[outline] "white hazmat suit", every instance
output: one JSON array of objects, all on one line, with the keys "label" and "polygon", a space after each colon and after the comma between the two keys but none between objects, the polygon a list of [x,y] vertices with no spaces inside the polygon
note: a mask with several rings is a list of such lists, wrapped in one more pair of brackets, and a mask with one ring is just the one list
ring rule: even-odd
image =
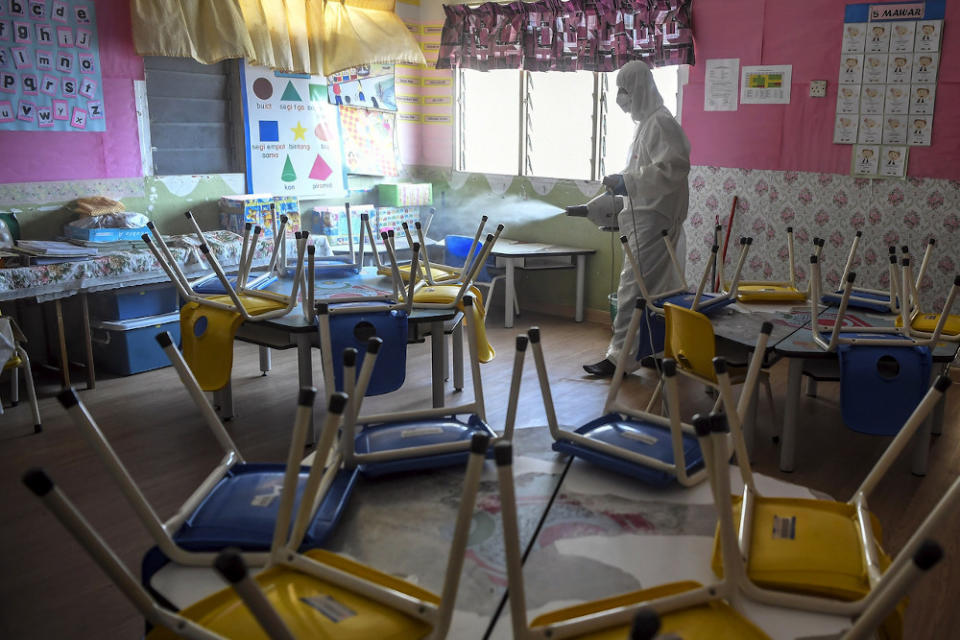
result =
[{"label": "white hazmat suit", "polygon": [[[621,184],[626,193],[626,206],[617,217],[621,235],[626,235],[640,266],[648,292],[652,294],[681,286],[660,232],[666,229],[682,269],[685,261],[686,246],[683,223],[687,215],[689,194],[688,185],[690,143],[681,127],[665,107],[649,67],[641,61],[631,61],[622,67],[617,76],[618,95],[617,103],[637,124],[626,167],[622,172],[622,184],[618,175],[604,178],[604,184]],[[625,256],[618,289],[618,305],[613,336],[606,352],[607,362],[615,363],[623,347],[629,322],[640,290],[629,262]],[[628,371],[637,368],[638,364],[631,361]]]}]

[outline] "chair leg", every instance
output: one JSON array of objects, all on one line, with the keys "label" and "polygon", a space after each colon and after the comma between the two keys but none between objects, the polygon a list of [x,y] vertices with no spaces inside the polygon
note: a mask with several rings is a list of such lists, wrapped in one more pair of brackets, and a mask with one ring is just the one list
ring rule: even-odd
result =
[{"label": "chair leg", "polygon": [[34,433],[40,433],[42,430],[42,425],[32,372],[30,361],[26,353],[22,348],[17,348],[22,361],[22,366],[24,369],[25,383],[28,399],[32,409],[34,420]]},{"label": "chair leg", "polygon": [[462,391],[464,382],[463,334],[463,325],[461,321],[453,331],[451,335],[452,347],[453,370],[454,386],[455,391]]},{"label": "chair leg", "polygon": [[19,369],[16,367],[10,369],[10,392],[11,406],[17,406],[19,402]]}]

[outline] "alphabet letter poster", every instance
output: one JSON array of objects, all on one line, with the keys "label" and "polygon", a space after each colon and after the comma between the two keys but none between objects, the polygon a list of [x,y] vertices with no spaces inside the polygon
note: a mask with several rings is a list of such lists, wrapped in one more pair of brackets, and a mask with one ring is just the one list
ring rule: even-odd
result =
[{"label": "alphabet letter poster", "polygon": [[306,197],[342,197],[345,193],[345,185],[339,116],[337,107],[328,103],[327,81],[324,77],[281,73],[262,67],[252,66],[245,61],[242,67],[242,81],[247,167],[247,188],[250,193],[268,193]]},{"label": "alphabet letter poster", "polygon": [[105,131],[106,125],[94,4],[93,0],[0,0],[0,130],[47,131]]}]

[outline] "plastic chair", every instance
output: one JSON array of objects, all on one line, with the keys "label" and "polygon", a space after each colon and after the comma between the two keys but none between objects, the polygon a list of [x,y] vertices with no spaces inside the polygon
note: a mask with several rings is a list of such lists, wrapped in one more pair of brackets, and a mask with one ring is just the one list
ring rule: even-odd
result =
[{"label": "plastic chair", "polygon": [[[742,302],[804,302],[807,298],[807,291],[801,291],[797,286],[794,259],[794,250],[793,227],[787,227],[789,281],[740,281],[738,286],[737,299]],[[819,253],[823,245],[822,240],[816,238],[815,251]],[[723,266],[718,260],[717,272],[721,275],[722,282]]]},{"label": "plastic chair", "polygon": [[[932,248],[936,241],[931,237],[926,248],[919,272],[915,280],[912,276],[911,264],[908,259],[903,266],[905,272],[904,281],[910,287],[904,295],[909,304],[910,312],[906,320],[902,314],[898,317],[896,325],[902,327],[908,318],[909,321],[909,334],[916,338],[931,338],[939,330],[937,337],[941,340],[953,342],[960,342],[960,315],[951,314],[952,300],[948,301],[941,313],[926,313],[921,310],[919,288],[928,265]],[[954,279],[954,289],[960,285],[960,274]],[[905,253],[907,247],[903,246]]]},{"label": "plastic chair", "polygon": [[[897,269],[896,247],[889,247],[890,259],[889,275],[890,285],[888,291],[859,287],[854,287],[851,296],[848,301],[848,306],[883,313],[895,313],[899,311],[898,283],[900,279]],[[840,281],[842,283],[846,282],[847,276],[852,270],[857,251],[862,235],[862,231],[857,231],[853,240]],[[835,291],[823,293],[820,299],[823,303],[833,306],[839,306],[843,293],[843,287]],[[931,245],[935,242],[931,239]]]},{"label": "plastic chair", "polygon": [[[145,555],[143,577],[144,585],[150,585],[153,578],[171,562],[181,566],[209,566],[214,552],[233,545],[249,552],[249,562],[264,564],[274,531],[278,505],[277,492],[287,476],[298,482],[297,494],[303,494],[310,469],[302,468],[296,474],[305,444],[306,432],[310,423],[314,392],[301,390],[288,464],[254,463],[245,461],[190,372],[168,334],[164,332],[158,336],[158,340],[224,451],[223,458],[171,518],[161,521],[73,389],[62,392],[58,398],[121,489],[158,547]],[[305,548],[318,547],[336,526],[356,481],[356,471],[341,468],[341,458],[336,456],[328,461],[322,473],[322,492],[303,533]],[[332,397],[327,420],[338,420],[343,409]]]},{"label": "plastic chair", "polygon": [[[452,617],[488,438],[478,435],[473,438],[461,501],[451,543],[441,596],[337,554],[319,550],[298,553],[308,505],[316,496],[319,473],[314,466],[289,536],[285,525],[294,511],[293,482],[285,482],[279,498],[279,512],[267,568],[251,578],[245,569],[250,560],[228,550],[215,559],[215,567],[231,585],[176,613],[163,606],[144,589],[41,469],[28,472],[23,481],[60,520],[154,628],[146,636],[148,640],[182,638],[202,640],[226,639],[359,638],[427,638],[438,640],[446,637]],[[322,455],[328,453],[336,435],[337,424],[328,424],[324,431]]]},{"label": "plastic chair", "polygon": [[[472,238],[460,235],[447,235],[444,240],[445,250],[445,260],[448,264],[461,261],[467,264],[470,260],[475,259],[481,254],[484,246],[482,242],[472,245]],[[488,259],[480,266],[473,285],[486,289],[484,305],[485,315],[488,314],[496,284],[501,281],[505,281],[505,274],[498,270],[494,271],[494,261]],[[515,315],[520,315],[520,310],[517,297],[514,290],[513,303]],[[471,246],[475,246],[474,251],[470,253]]]},{"label": "plastic chair", "polygon": [[743,265],[753,238],[740,238],[741,249],[733,279],[727,291],[715,292],[705,291],[711,264],[719,265],[718,251],[720,246],[714,244],[711,249],[712,259],[705,262],[704,270],[697,288],[691,292],[684,272],[680,266],[667,230],[662,230],[661,234],[672,263],[675,273],[682,285],[676,289],[660,292],[650,292],[647,288],[639,263],[625,235],[620,237],[623,250],[629,261],[643,298],[647,300],[652,311],[662,316],[664,305],[668,303],[692,309],[708,315],[736,301],[737,290]]},{"label": "plastic chair", "polygon": [[[725,551],[724,534],[718,532],[712,565],[716,575],[730,576],[748,598],[767,604],[837,615],[857,615],[864,612],[906,567],[928,537],[939,528],[942,518],[955,511],[960,501],[960,478],[956,479],[894,558],[889,558],[882,550],[879,523],[869,510],[867,500],[951,383],[947,376],[940,376],[912,413],[895,438],[847,503],[826,500],[768,497],[758,492],[748,461],[738,462],[744,486],[742,497],[734,497],[732,516],[737,522],[737,553],[733,556]],[[715,364],[722,394],[733,397],[724,361],[718,358]],[[895,631],[901,627],[902,606],[886,624],[890,626],[889,637],[901,637]],[[731,420],[730,426],[735,442],[744,439],[739,424]],[[729,495],[729,485],[717,489],[718,497]]]},{"label": "plastic chair", "polygon": [[[34,433],[42,433],[42,424],[29,356],[22,345],[27,339],[12,318],[0,318],[0,341],[6,341],[13,354],[7,359],[0,370],[9,372],[10,376],[11,405],[16,407],[19,403],[19,371],[23,368],[24,376],[24,381],[34,421]],[[0,404],[0,415],[4,414],[2,404]]]},{"label": "plastic chair", "polygon": [[[667,303],[665,309],[666,334],[664,356],[676,360],[677,371],[715,390],[719,390],[719,382],[715,374],[712,362],[717,353],[716,341],[712,325],[708,317],[698,312]],[[758,381],[764,385],[771,412],[774,416],[773,424],[777,424],[775,406],[768,371],[761,366],[765,357],[766,344],[773,327],[771,323],[764,322],[749,362],[735,362],[728,365],[735,380],[743,385],[736,411],[739,420],[744,421],[753,396],[754,387]],[[660,381],[647,408],[648,412],[659,397],[663,386]],[[724,402],[718,395],[714,411]],[[752,445],[753,428],[748,441]]]},{"label": "plastic chair", "polygon": [[[627,362],[642,315],[648,311],[644,300],[638,299],[627,332],[627,343],[621,352],[602,412],[603,416],[590,421],[573,431],[562,429],[558,426],[538,328],[532,328],[528,333],[533,352],[542,396],[555,451],[572,455],[635,478],[655,486],[665,486],[675,481],[684,486],[692,486],[706,479],[703,457],[692,426],[681,422],[679,411],[680,404],[678,386],[675,377],[677,367],[674,359],[665,359],[662,366],[669,418],[630,408],[616,402]],[[511,389],[504,439],[512,439],[515,396],[519,391],[519,378]],[[762,334],[758,352],[764,352],[767,334]],[[518,343],[518,357],[522,365],[522,352],[526,345]],[[729,412],[737,409],[729,406]]]},{"label": "plastic chair", "polygon": [[[364,475],[374,476],[403,471],[428,469],[465,463],[471,439],[477,433],[493,438],[497,435],[486,423],[483,389],[478,352],[476,324],[468,327],[468,343],[474,395],[473,400],[456,406],[394,412],[364,416],[360,415],[363,399],[371,379],[374,367],[379,358],[379,345],[376,338],[371,339],[356,381],[352,370],[345,366],[346,393],[353,398],[345,416],[342,442],[346,468],[359,468]],[[468,309],[474,304],[474,299],[468,297],[463,300]]]}]

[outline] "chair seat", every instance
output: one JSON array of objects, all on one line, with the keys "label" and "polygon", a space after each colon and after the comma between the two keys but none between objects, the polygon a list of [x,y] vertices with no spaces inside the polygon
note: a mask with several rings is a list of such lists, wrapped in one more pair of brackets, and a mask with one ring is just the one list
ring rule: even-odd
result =
[{"label": "chair seat", "polygon": [[[840,600],[857,600],[868,594],[870,587],[856,517],[856,509],[852,505],[824,500],[789,498],[756,497],[748,569],[749,579],[763,587],[778,590],[832,598]],[[890,559],[880,548],[882,534],[878,520],[871,514],[872,527],[879,552],[881,568],[885,570]],[[715,538],[712,568],[719,577],[723,572],[718,534]],[[739,531],[740,497],[733,496],[734,519]]]},{"label": "chair seat", "polygon": [[[890,313],[890,296],[887,294],[878,294],[874,293],[857,291],[852,295],[848,301],[848,308],[860,309],[882,313]],[[826,293],[821,296],[821,301],[825,304],[833,306],[839,306],[842,296],[842,291],[838,291],[833,293]]]},{"label": "chair seat", "polygon": [[[765,633],[723,601],[714,601],[709,603],[667,613],[660,616],[661,623],[660,634],[674,634],[686,640],[770,640]],[[623,606],[629,606],[655,599],[675,595],[701,587],[700,583],[689,581],[668,584],[566,608],[537,617],[532,621],[531,626],[536,628]],[[620,640],[629,637],[630,625],[620,625],[575,636],[581,640]]]},{"label": "chair seat", "polygon": [[[929,313],[920,313],[915,316],[911,323],[911,328],[914,330],[927,333],[932,333],[940,319],[941,314]],[[949,336],[955,336],[960,335],[960,315],[950,314],[947,318],[941,331],[942,335]],[[897,327],[902,327],[902,319],[898,316],[895,322]]]},{"label": "chair seat", "polygon": [[[281,464],[243,464],[233,466],[173,536],[178,545],[191,551],[213,551],[232,546],[251,551],[269,549],[279,506],[285,466]],[[336,525],[356,481],[356,471],[342,469],[336,475],[304,537],[303,548],[311,548],[320,545]],[[294,505],[298,505],[309,473],[309,467],[301,467]]]},{"label": "chair seat", "polygon": [[[700,307],[696,310],[705,315],[709,315],[728,305],[733,303],[734,299],[723,294],[704,292],[701,297]],[[666,303],[670,303],[684,308],[691,309],[696,294],[687,292],[666,297],[656,300],[654,304],[658,307],[662,307]]]},{"label": "chair seat", "polygon": [[806,300],[807,294],[788,284],[768,283],[770,284],[739,284],[737,298],[740,302],[802,302]]},{"label": "chair seat", "polygon": [[[295,637],[321,640],[354,638],[415,639],[426,637],[432,630],[428,624],[332,583],[284,566],[277,566],[254,576],[269,601]],[[230,587],[208,597],[181,611],[183,616],[224,637],[254,640],[268,638],[249,610]],[[324,550],[310,550],[305,555],[310,559],[434,604],[440,600],[434,593]],[[165,629],[156,627],[146,636],[150,640],[170,640],[180,637]]]},{"label": "chair seat", "polygon": [[498,435],[474,413],[467,416],[450,416],[384,423],[363,425],[355,441],[355,450],[358,455],[388,451],[401,451],[408,448],[459,442],[464,442],[463,451],[419,456],[361,464],[358,469],[366,476],[377,476],[392,473],[421,470],[466,464],[469,454],[467,447],[474,433],[484,433],[495,439]]},{"label": "chair seat", "polygon": [[22,365],[23,361],[19,355],[13,355],[4,365],[2,369],[3,371],[16,368]]},{"label": "chair seat", "polygon": [[[674,457],[670,428],[649,422],[626,418],[614,412],[596,419],[578,428],[576,433],[593,440],[618,447],[627,451],[644,455],[674,465]],[[662,471],[597,450],[583,443],[560,438],[551,445],[555,451],[572,455],[655,486],[666,486],[676,481],[676,475]],[[683,450],[686,472],[691,475],[703,467],[703,458],[696,436],[683,434]]]}]

